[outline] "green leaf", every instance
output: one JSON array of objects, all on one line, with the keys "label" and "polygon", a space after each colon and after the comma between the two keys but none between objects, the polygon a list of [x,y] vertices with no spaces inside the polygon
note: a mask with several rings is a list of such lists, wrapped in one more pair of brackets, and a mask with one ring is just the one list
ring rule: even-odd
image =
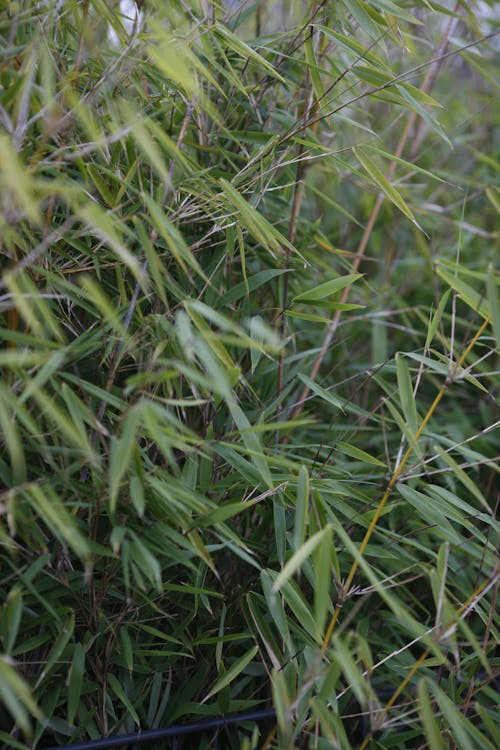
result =
[{"label": "green leaf", "polygon": [[313,38],[309,30],[307,30],[304,42],[304,47],[309,74],[316,98],[318,101],[322,99],[324,95],[324,87],[321,78],[320,71],[313,44]]},{"label": "green leaf", "polygon": [[30,688],[23,678],[20,676],[15,668],[14,663],[9,657],[0,654],[0,698],[17,724],[27,736],[31,736],[31,728],[28,711],[37,719],[42,720],[42,714],[32,696]]},{"label": "green leaf", "polygon": [[419,703],[419,710],[430,750],[444,750],[444,745],[442,741],[441,732],[433,710],[425,679],[419,680],[417,691]]},{"label": "green leaf", "polygon": [[258,646],[253,646],[248,652],[241,657],[226,671],[220,676],[206,697],[205,701],[212,697],[235,680],[238,675],[247,667],[254,658],[258,651]]},{"label": "green leaf", "polygon": [[442,319],[443,315],[451,290],[447,290],[442,296],[438,305],[429,323],[425,345],[425,351],[428,351],[436,333],[438,326]]},{"label": "green leaf", "polygon": [[175,260],[183,272],[187,273],[189,267],[193,270],[204,280],[208,282],[208,279],[196,258],[177,227],[171,221],[161,206],[151,198],[148,194],[144,192],[141,197],[149,211],[153,225],[165,242]]},{"label": "green leaf", "polygon": [[75,618],[74,613],[71,613],[62,626],[58,628],[59,634],[56,639],[35,684],[35,688],[39,688],[44,682],[59,662],[60,664],[60,659],[70,640],[73,634],[75,625]]},{"label": "green leaf", "polygon": [[458,540],[458,536],[437,503],[431,498],[425,494],[401,483],[397,485],[398,491],[407,502],[416,510],[418,515],[423,519],[425,523],[430,525],[434,524],[439,534],[445,536],[446,539],[456,544]]},{"label": "green leaf", "polygon": [[21,588],[15,585],[9,592],[7,600],[3,606],[1,617],[2,635],[5,652],[10,655],[14,647],[18,634],[22,616],[23,606],[23,597]]},{"label": "green leaf", "polygon": [[24,494],[35,511],[43,521],[61,541],[69,546],[80,558],[86,560],[91,556],[91,548],[88,541],[79,530],[72,515],[68,511],[61,500],[50,486],[46,484],[42,486],[32,484],[25,490]]},{"label": "green leaf", "polygon": [[445,183],[446,181],[434,173],[419,166],[413,162],[409,162],[402,158],[388,152],[373,144],[366,144],[363,148],[378,154],[390,161],[401,165],[408,169],[411,173],[415,172],[442,183]]},{"label": "green leaf", "polygon": [[352,149],[359,162],[364,168],[373,181],[386,195],[403,214],[413,222],[416,226],[420,228],[414,217],[412,212],[400,194],[390,183],[378,167],[368,155],[366,149],[360,146]]},{"label": "green leaf", "polygon": [[369,4],[374,6],[378,11],[382,10],[389,14],[415,25],[422,25],[422,21],[409,13],[395,3],[390,0],[366,0]]},{"label": "green leaf", "polygon": [[414,437],[418,428],[419,420],[417,412],[410,373],[404,356],[400,351],[396,355],[397,378],[399,393],[402,409],[409,429]]},{"label": "green leaf", "polygon": [[436,268],[438,274],[450,287],[456,291],[463,301],[473,309],[478,311],[484,318],[491,318],[491,312],[488,300],[478,293],[468,284],[461,279],[456,273],[452,274],[438,261]]},{"label": "green leaf", "polygon": [[[428,109],[417,100],[422,98],[422,92],[407,84],[398,85],[397,84],[396,89],[409,104],[412,110],[416,112],[426,123],[447,145],[451,150],[452,144],[446,133],[436,118],[432,117]],[[434,99],[431,106],[437,104]],[[426,101],[427,106],[430,103]]]},{"label": "green leaf", "polygon": [[31,221],[39,224],[41,220],[39,205],[39,201],[35,198],[37,192],[34,188],[34,181],[28,169],[22,163],[20,157],[8,135],[2,134],[0,137],[0,185],[3,192],[12,191],[18,205]]},{"label": "green leaf", "polygon": [[254,291],[275,278],[287,273],[291,273],[291,269],[270,269],[256,273],[251,276],[245,281],[239,283],[225,291],[222,301],[225,307],[237,301],[243,297],[248,296]]},{"label": "green leaf", "polygon": [[353,445],[347,443],[343,441],[340,441],[335,444],[335,448],[347,455],[358,460],[369,464],[386,468],[386,464],[378,459],[375,458],[368,453]]},{"label": "green leaf", "polygon": [[364,677],[361,670],[354,659],[350,651],[345,639],[336,636],[333,640],[333,652],[335,661],[339,664],[347,680],[348,684],[362,707],[367,705],[368,697],[374,697],[369,683]]},{"label": "green leaf", "polygon": [[337,397],[333,393],[319,385],[306,375],[299,374],[299,379],[314,393],[326,402],[339,409],[344,413],[351,412],[360,416],[368,416],[368,412],[342,398]]},{"label": "green leaf", "polygon": [[125,421],[120,437],[112,437],[111,442],[111,448],[109,466],[109,484],[110,512],[115,513],[117,505],[119,489],[123,478],[129,469],[131,460],[137,439],[136,435],[140,417],[140,410],[136,408],[130,412]]},{"label": "green leaf", "polygon": [[85,652],[82,644],[77,643],[74,648],[72,661],[68,676],[68,721],[70,725],[74,725],[74,720],[79,707],[85,669]]},{"label": "green leaf", "polygon": [[332,556],[332,534],[330,528],[330,532],[316,549],[313,554],[313,566],[315,578],[314,589],[314,610],[315,636],[318,643],[322,642],[324,634],[324,630],[327,614],[332,607],[330,595]]},{"label": "green leaf", "polygon": [[228,27],[218,23],[213,30],[220,38],[224,40],[228,47],[244,58],[248,58],[266,70],[270,75],[283,83],[286,83],[285,79],[281,76],[274,66],[258,53],[251,47],[230,31]]},{"label": "green leaf", "polygon": [[365,3],[361,0],[342,0],[342,4],[349,10],[353,17],[359,24],[362,29],[370,36],[377,40],[380,34],[380,29],[376,22],[375,23],[367,9]]},{"label": "green leaf", "polygon": [[438,445],[436,445],[436,449],[444,463],[451,468],[454,477],[464,485],[471,497],[475,497],[487,512],[491,509],[484,495],[472,479],[457,463],[450,454],[449,452],[445,451]]},{"label": "green leaf", "polygon": [[467,720],[450,699],[435,683],[431,683],[431,689],[434,694],[438,704],[447,722],[451,732],[461,750],[474,750],[474,745],[471,740],[467,728]]},{"label": "green leaf", "polygon": [[287,248],[291,251],[295,250],[294,246],[277,230],[273,227],[271,223],[252,206],[231,183],[224,179],[220,180],[223,191],[232,207],[235,208],[242,223],[254,238],[267,250],[275,257],[281,257],[284,253],[284,249]]},{"label": "green leaf", "polygon": [[124,263],[139,283],[144,281],[139,262],[135,256],[126,248],[118,226],[112,215],[105,212],[98,204],[89,201],[83,206],[78,211],[80,217],[96,235],[114,251],[118,259]]},{"label": "green leaf", "polygon": [[122,99],[120,105],[124,119],[130,128],[133,136],[139,148],[142,152],[151,166],[165,183],[170,184],[169,172],[164,160],[161,151],[149,133],[146,123],[141,120],[140,115],[134,111],[127,101]]},{"label": "green leaf", "polygon": [[500,306],[498,290],[495,281],[495,269],[491,263],[488,268],[487,281],[487,294],[492,321],[493,331],[495,336],[498,355],[500,353]]},{"label": "green leaf", "polygon": [[362,277],[362,274],[351,274],[349,275],[333,279],[318,286],[312,289],[302,293],[293,298],[292,303],[309,303],[313,304],[337,293],[347,287],[352,285],[357,280]]},{"label": "green leaf", "polygon": [[273,703],[275,708],[278,725],[283,733],[286,733],[289,728],[290,722],[290,701],[285,678],[281,670],[273,669],[271,677],[273,699]]},{"label": "green leaf", "polygon": [[281,588],[302,566],[318,545],[322,544],[330,532],[329,526],[318,531],[298,548],[287,562],[275,580],[273,586],[273,591],[278,592]]},{"label": "green leaf", "polygon": [[122,322],[117,314],[114,306],[106,296],[99,284],[95,283],[91,276],[85,274],[80,281],[87,297],[95,306],[105,322],[122,338],[126,340],[127,336],[125,329]]},{"label": "green leaf", "polygon": [[12,406],[13,399],[4,388],[0,384],[0,426],[3,439],[10,457],[12,472],[12,479],[14,485],[20,484],[26,480],[27,474],[26,461],[17,423],[13,417]]},{"label": "green leaf", "polygon": [[306,533],[306,529],[308,521],[309,499],[309,476],[305,466],[301,466],[299,470],[299,475],[298,479],[294,529],[294,550],[298,550],[304,542]]},{"label": "green leaf", "polygon": [[108,673],[107,678],[108,684],[112,691],[126,709],[128,713],[132,718],[137,726],[140,727],[140,720],[138,715],[128,696],[126,694],[118,678],[112,673]]},{"label": "green leaf", "polygon": [[263,450],[258,435],[251,430],[251,425],[243,411],[233,398],[229,397],[227,400],[229,410],[240,433],[244,443],[252,457],[252,462],[260,476],[260,480],[269,488],[273,488],[273,481],[267,459],[264,455]]}]

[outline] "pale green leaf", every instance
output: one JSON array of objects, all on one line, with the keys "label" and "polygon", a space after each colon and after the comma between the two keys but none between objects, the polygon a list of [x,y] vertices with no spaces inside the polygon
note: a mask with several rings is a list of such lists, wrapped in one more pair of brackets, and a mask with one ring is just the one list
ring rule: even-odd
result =
[{"label": "pale green leaf", "polygon": [[400,351],[396,356],[397,378],[400,399],[403,412],[408,426],[413,436],[416,434],[419,422],[411,378],[405,357]]},{"label": "pale green leaf", "polygon": [[419,680],[417,691],[419,702],[419,712],[421,716],[423,725],[430,750],[444,750],[444,745],[442,740],[440,728],[433,709],[426,683],[424,679]]},{"label": "pale green leaf", "polygon": [[417,223],[412,212],[400,194],[388,180],[379,168],[368,155],[366,149],[360,146],[358,147],[353,147],[353,151],[359,162],[364,168],[373,181],[386,195],[403,214],[408,218],[418,227]]},{"label": "pale green leaf", "polygon": [[106,676],[111,690],[123,705],[138,727],[140,726],[140,719],[134,707],[126,693],[121,683],[115,675],[110,673]]},{"label": "pale green leaf", "polygon": [[258,646],[253,646],[248,652],[241,657],[226,671],[220,676],[208,694],[205,700],[207,700],[234,681],[239,674],[247,667],[254,658],[258,651]]},{"label": "pale green leaf", "polygon": [[299,570],[318,545],[320,545],[330,533],[329,526],[318,531],[298,548],[290,558],[278,575],[273,585],[273,591],[278,592],[283,585]]},{"label": "pale green leaf", "polygon": [[362,277],[362,274],[351,274],[345,276],[339,277],[323,283],[313,288],[294,297],[292,301],[294,303],[309,303],[313,304],[318,301],[322,300],[335,294],[347,287],[352,285],[357,280]]}]

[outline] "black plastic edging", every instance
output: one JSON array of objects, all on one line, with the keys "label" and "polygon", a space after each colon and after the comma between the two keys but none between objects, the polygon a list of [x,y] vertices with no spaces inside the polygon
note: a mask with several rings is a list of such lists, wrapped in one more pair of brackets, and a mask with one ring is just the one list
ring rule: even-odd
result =
[{"label": "black plastic edging", "polygon": [[259,722],[276,718],[276,711],[271,709],[245,713],[233,714],[226,717],[207,719],[185,724],[173,725],[169,727],[150,730],[146,730],[142,732],[124,735],[114,735],[104,738],[62,746],[54,746],[44,750],[103,750],[120,746],[137,744],[139,745],[170,738],[207,731],[214,731],[227,726],[249,721]]}]

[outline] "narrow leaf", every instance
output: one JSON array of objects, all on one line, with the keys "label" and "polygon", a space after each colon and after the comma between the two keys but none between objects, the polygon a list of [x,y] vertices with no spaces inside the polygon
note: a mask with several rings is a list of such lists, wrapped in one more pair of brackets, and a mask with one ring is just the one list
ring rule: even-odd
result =
[{"label": "narrow leaf", "polygon": [[351,285],[357,280],[362,277],[362,274],[352,274],[333,279],[298,295],[291,301],[294,303],[313,303],[326,298],[338,292]]},{"label": "narrow leaf", "polygon": [[110,688],[126,709],[129,714],[133,719],[137,726],[140,726],[140,720],[138,715],[128,696],[126,694],[118,678],[112,673],[108,673],[107,677]]},{"label": "narrow leaf", "polygon": [[244,670],[253,659],[257,653],[258,649],[258,646],[253,646],[250,650],[239,659],[225,672],[221,676],[216,682],[204,700],[207,700],[227,686]]},{"label": "narrow leaf", "polygon": [[396,356],[397,378],[402,409],[408,426],[413,436],[416,434],[419,422],[417,412],[409,369],[404,355],[398,352]]},{"label": "narrow leaf", "polygon": [[440,729],[434,713],[426,683],[424,679],[420,679],[417,690],[419,703],[419,710],[425,732],[429,745],[430,750],[444,750]]},{"label": "narrow leaf", "polygon": [[76,643],[74,651],[72,661],[68,677],[68,723],[73,726],[74,721],[80,702],[85,666],[85,652],[81,643]]},{"label": "narrow leaf", "polygon": [[287,562],[275,580],[273,587],[273,592],[278,592],[283,585],[289,580],[316,548],[320,544],[323,542],[330,532],[329,526],[317,532],[304,543],[292,556]]},{"label": "narrow leaf", "polygon": [[361,147],[353,147],[353,151],[355,155],[360,163],[377,186],[381,189],[400,211],[418,227],[417,223],[412,212],[400,194],[390,183],[378,167],[368,155],[365,149]]},{"label": "narrow leaf", "polygon": [[298,480],[294,530],[294,550],[298,550],[304,543],[308,518],[309,492],[309,476],[305,466],[300,467]]}]

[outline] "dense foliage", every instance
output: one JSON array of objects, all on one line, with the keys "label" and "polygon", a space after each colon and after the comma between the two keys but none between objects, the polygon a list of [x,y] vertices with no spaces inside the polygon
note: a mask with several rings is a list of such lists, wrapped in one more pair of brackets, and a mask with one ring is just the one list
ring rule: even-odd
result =
[{"label": "dense foliage", "polygon": [[268,2],[146,0],[137,4],[90,0],[3,1],[0,13],[0,339],[0,612],[0,745],[5,748],[35,748],[275,705],[277,726],[248,724],[220,737],[223,748],[484,748],[499,747],[495,662],[497,585],[498,357],[500,314],[496,261],[499,156],[494,3],[367,0]]}]

